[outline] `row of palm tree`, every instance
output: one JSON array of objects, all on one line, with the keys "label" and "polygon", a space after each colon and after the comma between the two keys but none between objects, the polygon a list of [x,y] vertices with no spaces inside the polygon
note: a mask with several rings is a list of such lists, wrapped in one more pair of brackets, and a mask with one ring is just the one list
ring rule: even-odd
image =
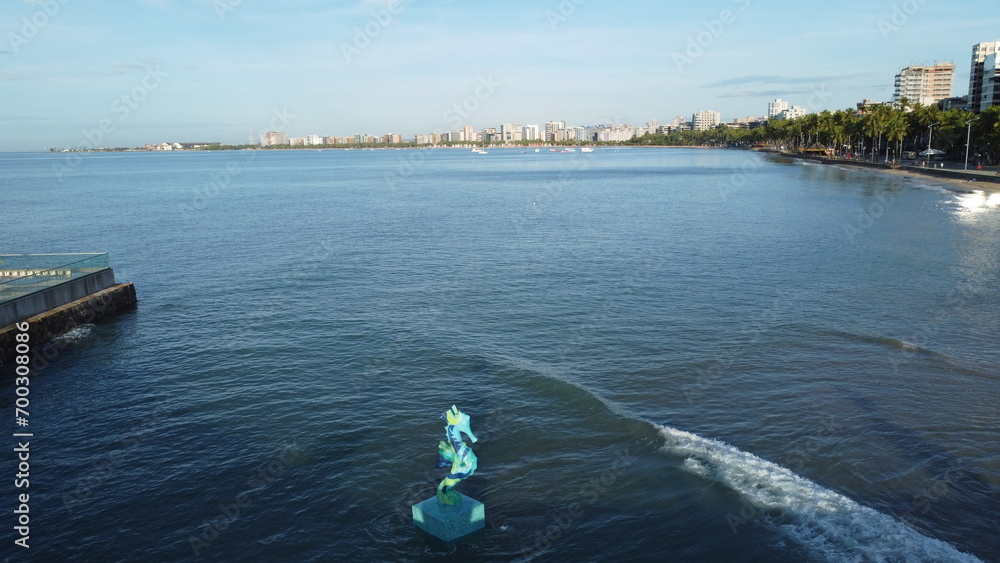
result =
[{"label": "row of palm tree", "polygon": [[633,140],[634,144],[717,145],[746,146],[757,144],[789,150],[802,150],[822,144],[837,155],[874,160],[899,160],[905,151],[919,152],[931,148],[944,152],[946,158],[959,161],[965,158],[967,136],[973,162],[1000,163],[1000,106],[991,107],[978,114],[958,109],[942,110],[934,105],[911,104],[903,99],[899,106],[875,105],[861,111],[850,109],[809,114],[795,119],[771,120],[766,126],[755,129],[734,129],[726,127],[705,131],[677,131],[664,135],[648,135]]}]

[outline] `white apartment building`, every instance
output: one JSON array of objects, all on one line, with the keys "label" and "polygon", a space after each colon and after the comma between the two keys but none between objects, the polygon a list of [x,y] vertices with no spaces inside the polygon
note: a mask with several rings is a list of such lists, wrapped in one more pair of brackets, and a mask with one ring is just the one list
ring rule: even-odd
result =
[{"label": "white apartment building", "polygon": [[501,139],[505,142],[514,142],[522,140],[522,129],[520,125],[511,123],[502,124],[500,129]]},{"label": "white apartment building", "polygon": [[692,121],[692,130],[708,130],[717,127],[721,122],[721,114],[718,112],[710,110],[704,110],[693,114]]},{"label": "white apartment building", "polygon": [[551,121],[546,123],[544,140],[548,142],[562,140],[558,138],[561,131],[564,131],[566,127],[566,123],[563,121]]},{"label": "white apartment building", "polygon": [[807,114],[806,109],[796,105],[794,105],[782,111],[775,119],[794,119],[803,116]]},{"label": "white apartment building", "polygon": [[262,133],[261,137],[261,146],[282,145],[289,145],[289,139],[287,133],[278,131],[270,131]]},{"label": "white apartment building", "polygon": [[530,141],[539,140],[540,138],[540,127],[536,124],[531,125],[526,125],[522,127],[522,139]]},{"label": "white apartment building", "polygon": [[951,97],[955,63],[940,63],[932,66],[915,65],[904,68],[896,75],[893,102],[898,103],[904,98],[913,103],[924,105],[933,105],[943,99]]},{"label": "white apartment building", "polygon": [[783,101],[779,98],[768,104],[768,112],[767,114],[768,118],[778,118],[778,116],[789,108],[788,102]]}]

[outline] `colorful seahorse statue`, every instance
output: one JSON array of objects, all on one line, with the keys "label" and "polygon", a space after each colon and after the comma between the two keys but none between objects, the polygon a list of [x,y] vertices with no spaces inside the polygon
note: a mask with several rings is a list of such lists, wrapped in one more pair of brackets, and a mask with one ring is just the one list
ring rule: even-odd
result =
[{"label": "colorful seahorse statue", "polygon": [[466,434],[474,443],[478,440],[471,430],[469,416],[459,410],[457,406],[453,405],[441,418],[447,422],[446,431],[447,441],[439,441],[439,467],[451,467],[447,476],[442,480],[437,489],[437,498],[441,504],[450,505],[461,505],[461,497],[457,491],[452,490],[456,484],[472,475],[477,467],[477,458],[471,448],[463,441],[462,433]]}]

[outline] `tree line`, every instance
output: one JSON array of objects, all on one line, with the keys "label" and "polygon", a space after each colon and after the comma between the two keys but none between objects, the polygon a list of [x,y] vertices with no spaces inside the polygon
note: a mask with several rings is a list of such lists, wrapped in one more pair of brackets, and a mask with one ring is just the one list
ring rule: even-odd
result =
[{"label": "tree line", "polygon": [[898,161],[905,152],[921,152],[930,147],[943,152],[945,159],[963,161],[966,153],[966,138],[970,137],[969,147],[970,161],[991,164],[1000,162],[1000,106],[992,106],[978,114],[960,109],[943,110],[935,105],[911,104],[903,99],[899,107],[875,105],[861,111],[850,109],[815,113],[792,119],[771,120],[765,126],[753,129],[735,129],[725,126],[703,131],[675,131],[665,134],[650,134],[633,138],[629,145],[667,145],[762,146],[773,149],[802,150],[821,144],[831,150],[834,155],[875,160]]}]

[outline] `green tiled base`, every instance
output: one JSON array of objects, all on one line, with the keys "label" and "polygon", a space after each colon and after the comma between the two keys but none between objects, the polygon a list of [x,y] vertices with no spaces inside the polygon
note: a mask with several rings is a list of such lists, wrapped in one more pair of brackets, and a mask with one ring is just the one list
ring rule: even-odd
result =
[{"label": "green tiled base", "polygon": [[485,527],[485,504],[461,494],[462,503],[458,506],[441,505],[436,496],[412,506],[413,521],[416,526],[431,535],[447,543],[471,534]]}]

